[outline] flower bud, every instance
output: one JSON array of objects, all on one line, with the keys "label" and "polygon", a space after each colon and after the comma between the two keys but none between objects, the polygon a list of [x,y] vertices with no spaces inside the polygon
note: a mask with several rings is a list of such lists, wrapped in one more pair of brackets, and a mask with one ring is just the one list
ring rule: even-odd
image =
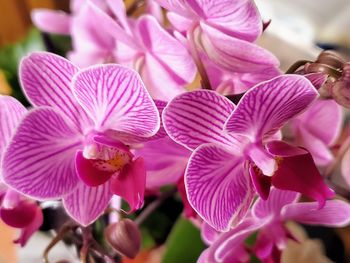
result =
[{"label": "flower bud", "polygon": [[125,219],[118,222],[111,224],[106,228],[105,232],[105,236],[108,243],[119,253],[129,258],[133,258],[139,253],[141,245],[141,234],[136,224],[132,220],[128,219]]}]

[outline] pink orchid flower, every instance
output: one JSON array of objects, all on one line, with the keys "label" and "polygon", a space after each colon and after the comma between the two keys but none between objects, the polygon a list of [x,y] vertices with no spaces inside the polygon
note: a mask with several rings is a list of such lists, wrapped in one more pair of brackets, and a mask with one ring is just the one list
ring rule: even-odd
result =
[{"label": "pink orchid flower", "polygon": [[211,226],[220,231],[227,230],[233,225],[238,223],[245,215],[255,195],[254,188],[264,200],[268,197],[271,184],[280,189],[298,191],[320,202],[320,206],[324,205],[325,199],[333,196],[333,192],[325,185],[309,153],[304,149],[295,147],[278,140],[272,140],[276,132],[289,120],[306,109],[317,97],[318,93],[307,79],[298,75],[284,75],[259,84],[248,91],[241,99],[237,107],[226,98],[212,91],[202,90],[181,94],[169,102],[162,115],[164,128],[170,137],[178,143],[193,151],[188,164],[185,175],[185,183],[189,201],[198,214]]},{"label": "pink orchid flower", "polygon": [[330,227],[342,227],[347,226],[350,222],[350,205],[344,201],[338,200],[328,200],[323,208],[319,210],[318,203],[314,202],[306,202],[302,203],[298,202],[300,196],[298,193],[290,191],[283,191],[276,189],[272,189],[268,200],[258,199],[252,208],[251,214],[246,218],[237,226],[229,231],[221,234],[217,233],[208,226],[204,228],[202,234],[207,242],[211,244],[209,248],[203,253],[199,262],[203,263],[207,262],[213,263],[217,262],[232,263],[247,262],[246,259],[249,259],[249,254],[244,243],[245,239],[255,232],[259,231],[255,245],[253,247],[253,252],[258,258],[264,262],[280,262],[281,251],[285,248],[289,238],[296,239],[283,224],[290,220],[304,224],[325,226]]},{"label": "pink orchid flower", "polygon": [[107,206],[113,194],[120,196],[128,202],[131,212],[142,207],[145,184],[145,172],[143,158],[134,158],[129,146],[136,142],[143,142],[156,133],[159,128],[160,120],[156,106],[144,86],[138,74],[122,66],[110,64],[96,66],[80,70],[64,58],[48,53],[34,53],[23,59],[20,68],[20,79],[26,96],[36,108],[30,111],[20,124],[5,154],[3,162],[3,178],[6,183],[20,192],[39,200],[57,199],[62,198],[64,206],[69,215],[82,225],[88,225],[98,218]]},{"label": "pink orchid flower", "polygon": [[181,32],[187,32],[189,38],[192,38],[197,49],[203,52],[215,63],[221,67],[231,72],[238,72],[242,73],[260,71],[265,68],[269,68],[278,66],[279,62],[270,52],[250,42],[255,41],[262,32],[262,21],[258,11],[253,1],[249,0],[231,1],[226,0],[216,1],[212,0],[208,1],[200,0],[193,1],[187,0],[176,1],[164,0],[156,0],[159,4],[168,10],[168,18],[174,27]]},{"label": "pink orchid flower", "polygon": [[[112,10],[117,20],[114,20],[99,8],[91,3],[90,5],[94,12],[102,28],[106,29],[106,34],[113,36],[116,42],[116,48],[114,53],[116,62],[132,67],[139,72],[146,86],[153,98],[167,101],[177,95],[186,91],[183,86],[193,81],[196,73],[196,68],[193,59],[185,46],[162,27],[154,17],[149,15],[144,15],[135,20],[128,19],[126,15],[124,5],[121,0],[110,1]],[[166,87],[163,86],[166,82]]]},{"label": "pink orchid flower", "polygon": [[[14,241],[22,246],[24,246],[33,233],[37,231],[43,222],[43,216],[40,207],[34,202],[26,198],[15,191],[6,187],[1,181],[0,184],[0,219],[9,226],[21,229],[21,233],[18,239]],[[4,152],[13,134],[16,127],[27,111],[17,100],[11,97],[0,95],[0,162]]]},{"label": "pink orchid flower", "polygon": [[316,164],[323,166],[329,165],[332,161],[334,157],[329,147],[333,145],[340,134],[343,116],[341,107],[333,100],[317,100],[309,109],[300,115],[292,119],[290,123],[290,127],[294,138],[295,144],[306,148],[311,153]]}]

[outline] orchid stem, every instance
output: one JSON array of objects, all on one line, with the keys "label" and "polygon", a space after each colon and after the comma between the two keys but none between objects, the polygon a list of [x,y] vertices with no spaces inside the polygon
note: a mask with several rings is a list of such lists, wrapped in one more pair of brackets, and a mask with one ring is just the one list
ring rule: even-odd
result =
[{"label": "orchid stem", "polygon": [[48,257],[49,253],[54,246],[63,239],[66,234],[75,226],[77,225],[73,224],[75,223],[69,222],[63,225],[56,236],[55,236],[49,244],[44,251],[43,256],[43,260],[45,263],[49,263],[49,261]]},{"label": "orchid stem", "polygon": [[92,236],[91,232],[91,228],[87,227],[83,227],[81,228],[82,232],[83,245],[82,248],[80,250],[80,258],[81,262],[86,263],[88,258],[89,252],[89,250],[91,246],[91,240],[93,239]]},{"label": "orchid stem", "polygon": [[291,65],[285,73],[286,74],[291,74],[296,72],[298,68],[299,68],[307,63],[312,63],[312,61],[306,60],[300,60]]},{"label": "orchid stem", "polygon": [[194,25],[189,29],[188,33],[189,47],[189,48],[199,73],[201,77],[201,84],[204,89],[212,90],[212,89],[208,75],[199,54],[196,44],[194,32],[197,27],[198,26]]},{"label": "orchid stem", "polygon": [[172,196],[177,192],[177,188],[174,188],[170,190],[166,192],[165,192],[161,195],[154,201],[148,205],[134,221],[135,224],[139,226],[158,208],[165,200]]}]

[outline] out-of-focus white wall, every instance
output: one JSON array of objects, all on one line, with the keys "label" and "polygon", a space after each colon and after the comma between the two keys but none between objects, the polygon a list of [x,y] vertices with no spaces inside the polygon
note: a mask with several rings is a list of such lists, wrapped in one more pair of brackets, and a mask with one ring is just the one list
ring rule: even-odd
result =
[{"label": "out-of-focus white wall", "polygon": [[[350,44],[350,0],[284,0],[255,0],[261,12],[264,19],[272,19],[271,28],[282,30],[283,27],[287,27],[291,30],[298,33],[302,36],[299,40],[303,41],[312,40],[325,42],[328,33],[334,37],[341,38],[346,42],[341,44]],[[332,41],[332,39],[327,39],[327,41]],[[283,34],[283,32],[278,33]]]},{"label": "out-of-focus white wall", "polygon": [[255,0],[265,22],[271,18],[271,23],[263,37],[259,43],[273,52],[278,56],[281,61],[283,70],[298,59],[313,59],[320,51],[315,44],[321,44],[338,47],[345,53],[350,51],[350,0]]}]

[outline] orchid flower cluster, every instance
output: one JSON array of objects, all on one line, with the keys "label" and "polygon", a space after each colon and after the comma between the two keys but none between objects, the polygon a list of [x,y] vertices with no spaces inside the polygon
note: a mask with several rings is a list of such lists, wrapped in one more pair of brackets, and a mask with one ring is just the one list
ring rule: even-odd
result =
[{"label": "orchid flower cluster", "polygon": [[[122,0],[71,0],[71,14],[59,11],[37,10],[33,13],[33,22],[44,32],[70,35],[74,49],[66,55],[68,59],[46,52],[35,52],[22,59],[19,70],[20,81],[23,91],[32,107],[28,110],[12,97],[0,95],[0,156],[1,160],[0,217],[9,226],[22,229],[18,241],[22,246],[43,222],[41,203],[51,200],[61,200],[66,213],[83,228],[91,225],[105,213],[113,200],[123,199],[129,206],[128,214],[143,208],[145,195],[159,192],[163,186],[175,185],[182,198],[185,216],[191,219],[201,230],[203,241],[209,246],[202,253],[197,262],[248,262],[252,253],[263,262],[278,262],[289,239],[297,239],[285,226],[286,221],[291,220],[305,224],[339,227],[350,224],[350,204],[336,198],[328,179],[342,160],[341,171],[345,180],[350,184],[350,146],[349,139],[337,150],[335,145],[343,129],[343,106],[349,106],[349,64],[331,53],[324,52],[318,61],[296,66],[290,74],[282,74],[278,60],[272,53],[254,43],[266,29],[253,0],[217,1],[209,0],[146,0],[141,16],[131,16]],[[245,240],[256,232],[258,237],[252,247],[248,247]],[[119,248],[119,252],[131,257],[138,253],[127,253]]]}]

